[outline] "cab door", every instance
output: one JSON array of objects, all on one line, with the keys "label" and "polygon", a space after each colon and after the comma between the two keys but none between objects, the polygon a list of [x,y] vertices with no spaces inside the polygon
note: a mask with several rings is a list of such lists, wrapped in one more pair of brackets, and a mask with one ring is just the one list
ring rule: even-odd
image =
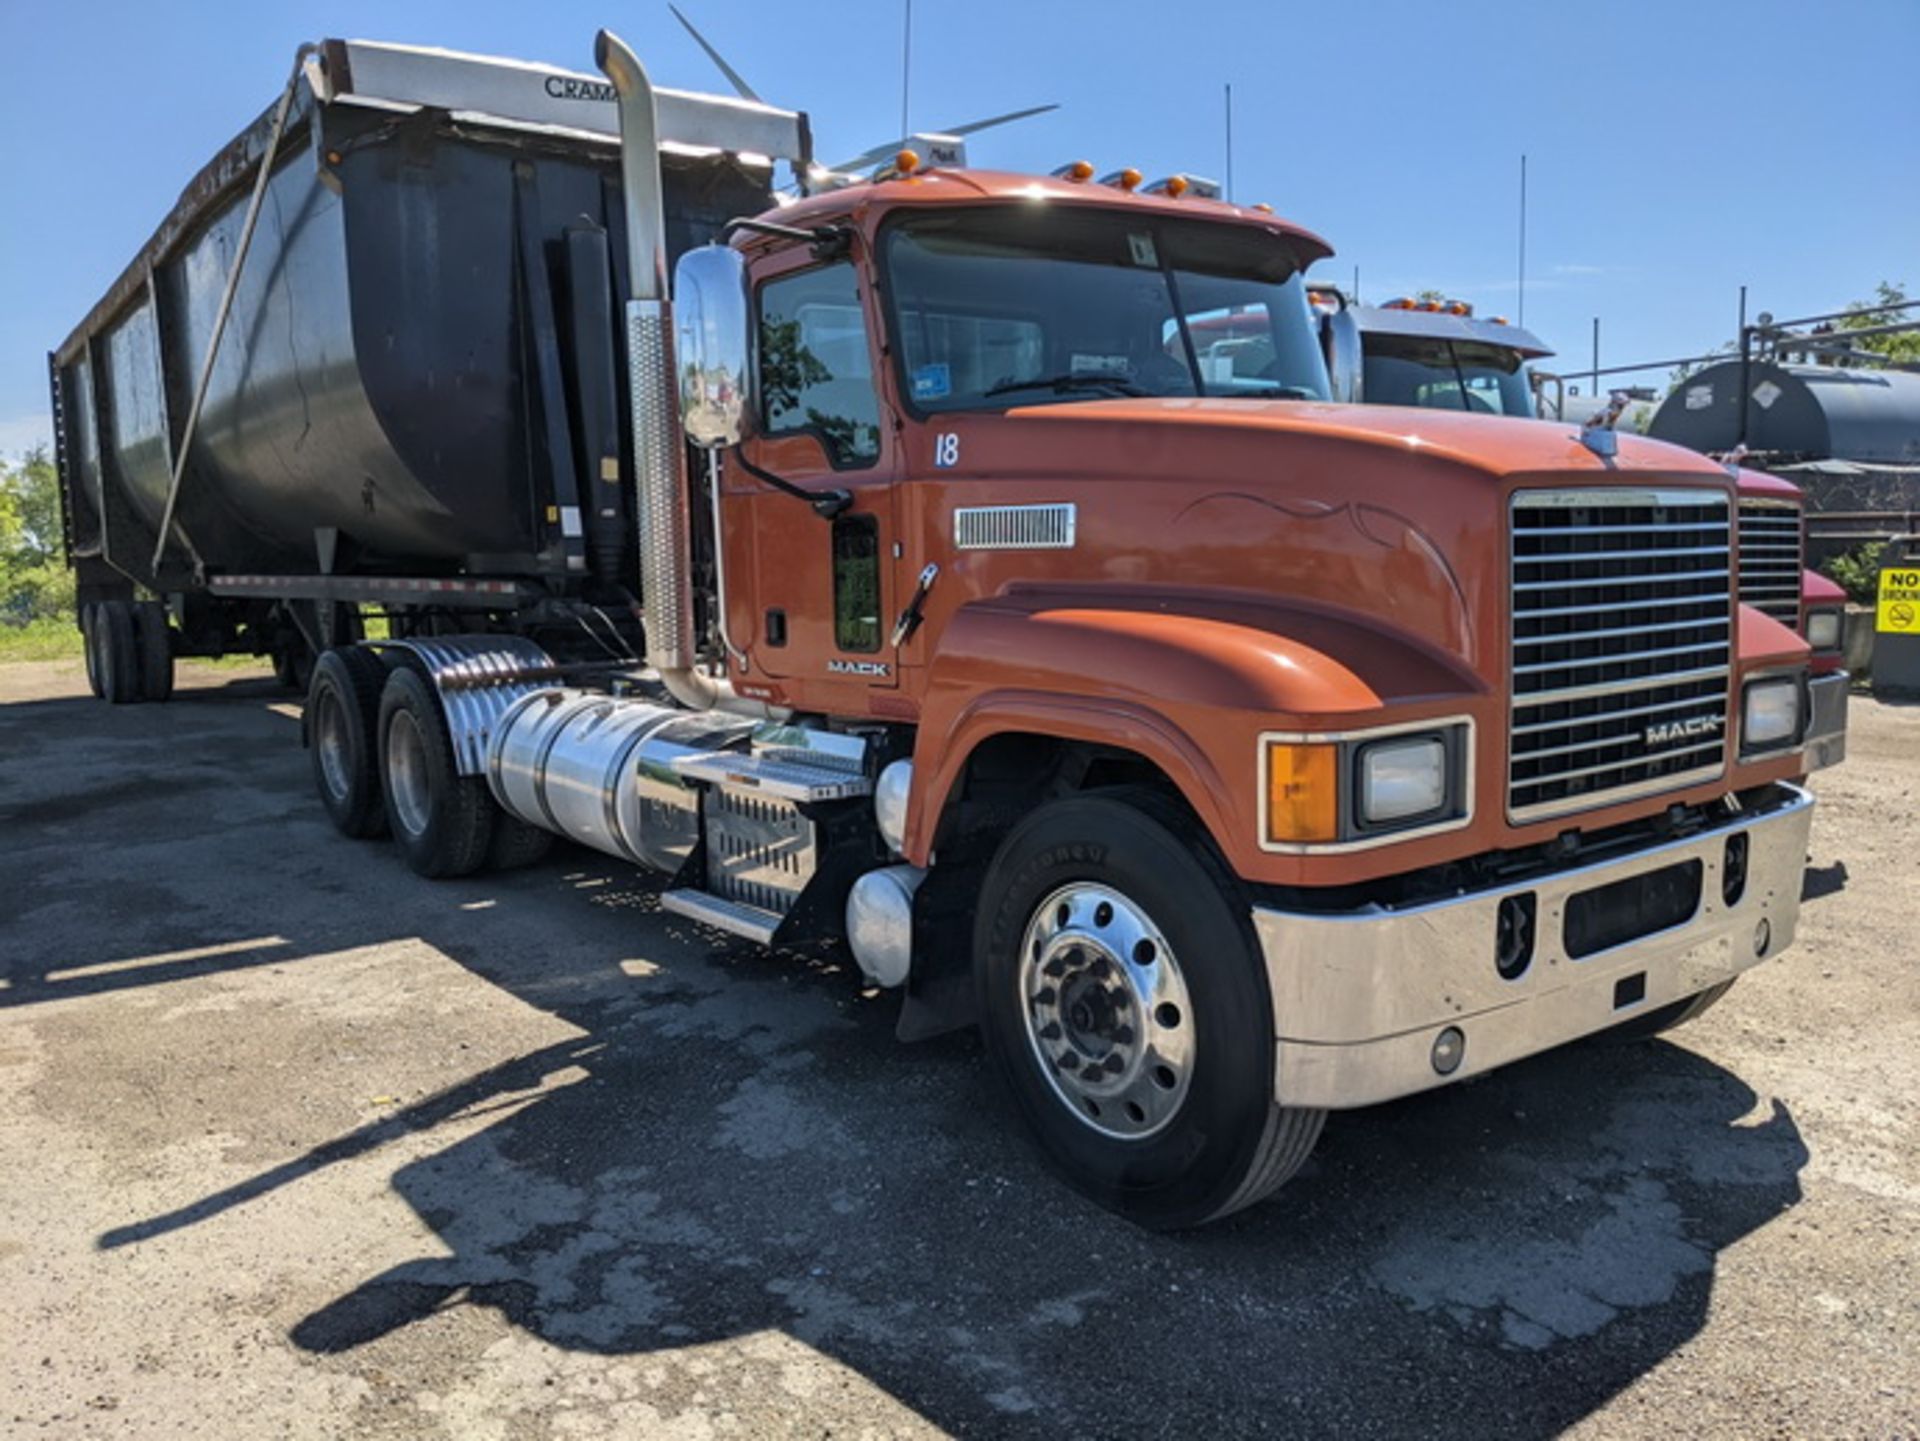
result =
[{"label": "cab door", "polygon": [[[898,674],[887,636],[895,526],[893,492],[897,469],[895,430],[876,383],[870,289],[859,267],[849,258],[818,263],[802,250],[755,271],[754,307],[759,343],[760,414],[755,434],[725,466],[721,495],[725,543],[728,634],[736,677],[894,687]],[[811,492],[846,491],[853,503],[831,520],[753,473],[757,469]]]}]

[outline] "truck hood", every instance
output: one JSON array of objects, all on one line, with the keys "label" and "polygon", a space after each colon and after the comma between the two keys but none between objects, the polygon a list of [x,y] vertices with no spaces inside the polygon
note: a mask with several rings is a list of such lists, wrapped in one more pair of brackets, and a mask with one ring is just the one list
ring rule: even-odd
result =
[{"label": "truck hood", "polygon": [[1677,445],[1628,434],[1618,434],[1617,454],[1603,460],[1579,441],[1579,426],[1550,421],[1405,407],[1213,398],[1117,398],[1028,407],[1008,412],[1007,419],[1042,426],[1066,422],[1115,427],[1178,427],[1226,433],[1262,432],[1309,437],[1420,455],[1497,476],[1542,472],[1622,476],[1648,472],[1670,477],[1693,475],[1724,481],[1727,472],[1706,457]]}]

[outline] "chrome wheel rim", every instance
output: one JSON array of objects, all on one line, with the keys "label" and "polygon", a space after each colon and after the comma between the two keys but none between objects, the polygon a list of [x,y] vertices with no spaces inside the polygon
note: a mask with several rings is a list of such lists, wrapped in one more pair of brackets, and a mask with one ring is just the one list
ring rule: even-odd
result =
[{"label": "chrome wheel rim", "polygon": [[338,698],[332,691],[324,689],[317,699],[314,727],[316,753],[320,763],[322,782],[331,797],[340,801],[346,800],[350,787],[351,765],[344,711]]},{"label": "chrome wheel rim", "polygon": [[430,789],[427,772],[425,743],[417,722],[409,710],[395,710],[390,720],[387,735],[387,770],[389,791],[398,824],[410,835],[420,836],[427,828],[430,811]]},{"label": "chrome wheel rim", "polygon": [[1035,910],[1022,938],[1018,999],[1033,1058],[1058,1099],[1081,1123],[1110,1138],[1135,1141],[1156,1134],[1175,1117],[1190,1087],[1196,1051],[1193,1010],[1180,966],[1164,935],[1142,908],[1116,889],[1091,883],[1074,883],[1054,891]]}]

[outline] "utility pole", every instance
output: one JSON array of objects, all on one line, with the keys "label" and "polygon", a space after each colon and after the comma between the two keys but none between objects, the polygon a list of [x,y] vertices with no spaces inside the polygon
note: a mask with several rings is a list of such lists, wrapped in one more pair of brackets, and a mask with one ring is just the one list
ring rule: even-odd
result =
[{"label": "utility pole", "polygon": [[1525,318],[1526,230],[1527,198],[1527,156],[1523,153],[1520,158],[1518,268],[1517,324],[1524,326]]},{"label": "utility pole", "polygon": [[1592,363],[1593,371],[1592,382],[1594,395],[1598,395],[1600,362],[1600,318],[1596,315],[1592,322]]}]

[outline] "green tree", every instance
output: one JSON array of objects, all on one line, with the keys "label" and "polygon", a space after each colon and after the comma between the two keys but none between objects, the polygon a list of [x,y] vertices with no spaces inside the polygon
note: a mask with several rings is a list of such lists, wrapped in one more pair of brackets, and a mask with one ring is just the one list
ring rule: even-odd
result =
[{"label": "green tree", "polygon": [[0,617],[18,623],[72,612],[74,593],[73,578],[62,560],[60,506],[56,469],[43,447],[34,448],[15,462],[0,460]]},{"label": "green tree", "polygon": [[[1899,310],[1887,308],[1903,304],[1910,299],[1902,284],[1881,281],[1877,285],[1874,301],[1856,301],[1846,307],[1848,314],[1836,323],[1841,331],[1856,330],[1905,321],[1920,321],[1920,309]],[[1883,356],[1893,363],[1920,364],[1920,330],[1898,334],[1866,337],[1855,342],[1855,348]]]}]

